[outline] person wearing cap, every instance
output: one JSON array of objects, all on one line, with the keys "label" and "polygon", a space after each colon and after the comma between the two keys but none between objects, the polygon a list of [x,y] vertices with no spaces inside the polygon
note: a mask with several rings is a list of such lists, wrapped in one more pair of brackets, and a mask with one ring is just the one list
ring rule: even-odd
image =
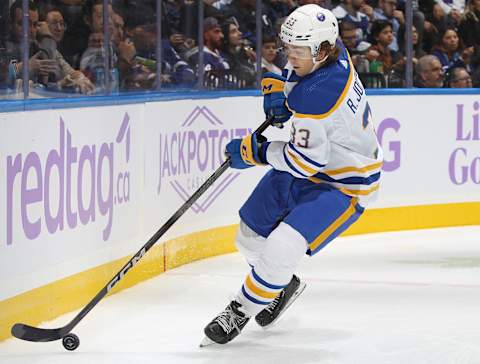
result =
[{"label": "person wearing cap", "polygon": [[[203,72],[216,71],[224,71],[230,69],[230,66],[225,59],[221,50],[222,42],[224,37],[219,23],[217,19],[213,17],[207,17],[204,21],[203,35],[204,41],[204,65]],[[193,68],[197,70],[197,75],[200,70],[198,70],[199,51],[198,46],[186,53],[187,60]]]},{"label": "person wearing cap", "polygon": [[291,121],[290,141],[268,141],[261,134],[253,133],[241,139],[232,139],[225,148],[232,168],[241,169],[257,166],[270,167],[240,210],[240,225],[236,239],[237,248],[244,256],[250,268],[242,285],[230,303],[204,329],[205,337],[201,345],[224,344],[235,338],[253,316],[258,326],[270,328],[306,288],[306,283],[295,274],[303,256],[316,254],[355,222],[378,191],[383,158],[371,118],[372,114],[363,85],[339,36],[338,23],[332,12],[314,4],[300,6],[288,16],[281,28],[280,37],[288,62],[281,76],[272,73],[264,75],[262,83],[264,113],[276,127]]}]

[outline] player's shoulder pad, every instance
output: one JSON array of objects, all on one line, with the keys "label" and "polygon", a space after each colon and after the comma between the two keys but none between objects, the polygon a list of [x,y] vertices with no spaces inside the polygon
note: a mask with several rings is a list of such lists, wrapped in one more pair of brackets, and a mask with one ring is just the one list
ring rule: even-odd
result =
[{"label": "player's shoulder pad", "polygon": [[340,54],[337,61],[319,69],[301,80],[288,95],[288,107],[294,112],[297,117],[309,117],[321,119],[332,113],[344,99],[353,78],[354,70],[347,52],[342,43],[337,43],[337,47],[340,47]]}]

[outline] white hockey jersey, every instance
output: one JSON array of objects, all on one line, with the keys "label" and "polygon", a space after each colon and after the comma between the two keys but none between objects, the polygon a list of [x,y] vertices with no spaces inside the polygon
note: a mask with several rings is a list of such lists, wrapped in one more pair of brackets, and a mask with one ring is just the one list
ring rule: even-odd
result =
[{"label": "white hockey jersey", "polygon": [[337,61],[327,65],[300,79],[288,66],[284,71],[284,76],[288,78],[284,89],[289,109],[293,112],[290,142],[273,141],[268,147],[266,154],[267,161],[275,169],[288,172],[298,178],[306,178],[315,183],[327,183],[347,194],[358,198],[358,202],[365,207],[378,190],[383,154],[377,139],[371,117],[372,113],[366,97],[364,88],[346,50],[341,42],[336,42],[341,51]]}]

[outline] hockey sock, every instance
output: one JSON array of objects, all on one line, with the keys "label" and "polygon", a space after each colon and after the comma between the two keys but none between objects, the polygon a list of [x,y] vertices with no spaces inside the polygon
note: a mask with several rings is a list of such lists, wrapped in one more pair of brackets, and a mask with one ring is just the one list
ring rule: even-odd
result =
[{"label": "hockey sock", "polygon": [[238,293],[236,298],[250,315],[254,316],[266,307],[276,298],[286,285],[287,284],[282,285],[274,284],[268,282],[263,279],[252,269],[245,281],[241,289]]}]

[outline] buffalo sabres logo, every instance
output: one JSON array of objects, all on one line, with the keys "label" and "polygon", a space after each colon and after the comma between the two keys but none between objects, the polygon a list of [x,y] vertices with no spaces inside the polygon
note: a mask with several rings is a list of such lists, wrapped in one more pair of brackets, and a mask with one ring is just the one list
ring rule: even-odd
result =
[{"label": "buffalo sabres logo", "polygon": [[317,13],[317,16],[316,16],[319,21],[321,22],[325,21],[326,18],[324,14],[322,13]]}]

